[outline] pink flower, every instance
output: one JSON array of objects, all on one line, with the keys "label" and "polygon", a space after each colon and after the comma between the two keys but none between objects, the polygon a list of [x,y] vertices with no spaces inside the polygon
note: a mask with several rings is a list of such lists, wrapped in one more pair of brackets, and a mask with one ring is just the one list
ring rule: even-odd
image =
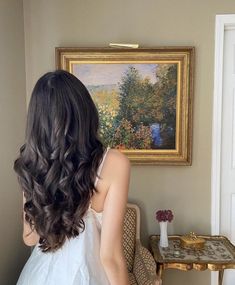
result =
[{"label": "pink flower", "polygon": [[156,213],[156,218],[158,222],[164,222],[162,221],[166,222],[165,221],[171,222],[172,221],[174,216],[171,210],[158,210]]}]

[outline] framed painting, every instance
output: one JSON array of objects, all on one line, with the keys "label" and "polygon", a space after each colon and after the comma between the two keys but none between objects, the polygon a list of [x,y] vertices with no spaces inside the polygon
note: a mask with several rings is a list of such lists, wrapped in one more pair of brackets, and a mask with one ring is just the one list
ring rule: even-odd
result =
[{"label": "framed painting", "polygon": [[178,165],[191,165],[192,159],[192,126],[194,51],[194,47],[161,47],[159,48],[142,48],[134,49],[112,48],[56,48],[56,68],[69,71],[81,80],[88,89],[99,112],[100,124],[99,134],[104,145],[119,149],[128,156],[131,161],[135,164]]}]

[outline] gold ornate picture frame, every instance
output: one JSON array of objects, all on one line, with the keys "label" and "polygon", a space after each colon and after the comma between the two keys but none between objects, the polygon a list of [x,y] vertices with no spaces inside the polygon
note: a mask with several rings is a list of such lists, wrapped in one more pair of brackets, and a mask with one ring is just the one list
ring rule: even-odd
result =
[{"label": "gold ornate picture frame", "polygon": [[56,68],[69,71],[81,80],[88,89],[98,109],[100,120],[100,135],[104,144],[114,148],[119,148],[135,164],[174,165],[192,165],[192,124],[193,92],[194,47],[169,47],[129,49],[123,48],[69,48],[57,47],[56,52]]}]

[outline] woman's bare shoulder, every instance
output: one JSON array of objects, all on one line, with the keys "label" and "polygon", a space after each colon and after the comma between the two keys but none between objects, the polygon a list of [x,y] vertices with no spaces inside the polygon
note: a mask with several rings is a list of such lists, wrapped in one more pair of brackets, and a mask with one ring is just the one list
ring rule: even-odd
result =
[{"label": "woman's bare shoulder", "polygon": [[[110,185],[116,182],[124,179],[125,180],[130,174],[130,162],[126,155],[124,154],[120,151],[116,149],[112,149],[110,148],[105,158],[104,164],[101,173],[102,180],[99,180],[98,187],[101,192],[103,191],[105,192],[109,189]],[[102,188],[105,188],[106,190],[102,190]]]},{"label": "woman's bare shoulder", "polygon": [[130,162],[127,156],[120,151],[121,150],[115,149],[109,149],[108,155],[107,164],[110,164],[108,165],[116,168],[114,169],[121,167],[130,168]]}]

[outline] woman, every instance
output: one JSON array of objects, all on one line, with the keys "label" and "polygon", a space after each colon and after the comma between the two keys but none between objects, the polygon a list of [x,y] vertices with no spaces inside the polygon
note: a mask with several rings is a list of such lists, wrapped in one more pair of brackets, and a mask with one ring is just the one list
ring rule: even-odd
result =
[{"label": "woman", "polygon": [[25,144],[21,147],[19,156],[14,165],[23,194],[23,215],[24,219],[23,238],[26,245],[31,246],[36,245],[19,278],[17,285],[116,285],[129,285],[128,276],[122,246],[122,231],[128,193],[130,170],[129,160],[120,151],[108,148],[105,150],[98,136],[98,113],[89,93],[83,84],[75,76],[65,71],[60,70],[43,75],[37,82],[32,93],[28,111]]}]

